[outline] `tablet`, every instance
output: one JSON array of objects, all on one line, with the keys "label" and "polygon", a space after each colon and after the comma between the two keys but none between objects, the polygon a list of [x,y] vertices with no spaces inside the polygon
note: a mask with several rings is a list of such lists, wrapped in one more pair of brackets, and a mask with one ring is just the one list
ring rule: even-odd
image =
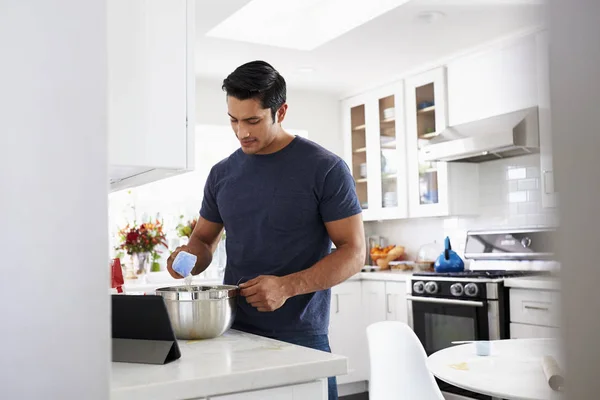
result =
[{"label": "tablet", "polygon": [[122,295],[113,294],[112,299],[112,358],[114,362],[126,362],[156,364],[164,364],[179,359],[181,354],[162,296],[150,295]]}]

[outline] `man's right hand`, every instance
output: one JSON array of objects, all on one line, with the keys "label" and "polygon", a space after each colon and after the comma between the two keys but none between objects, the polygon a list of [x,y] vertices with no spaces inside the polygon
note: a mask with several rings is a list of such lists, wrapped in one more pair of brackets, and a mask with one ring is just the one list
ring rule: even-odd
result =
[{"label": "man's right hand", "polygon": [[168,257],[167,262],[167,269],[169,273],[173,278],[178,279],[183,279],[183,276],[182,276],[173,270],[173,263],[177,255],[182,251],[190,252],[189,246],[185,245],[176,248],[174,252]]}]

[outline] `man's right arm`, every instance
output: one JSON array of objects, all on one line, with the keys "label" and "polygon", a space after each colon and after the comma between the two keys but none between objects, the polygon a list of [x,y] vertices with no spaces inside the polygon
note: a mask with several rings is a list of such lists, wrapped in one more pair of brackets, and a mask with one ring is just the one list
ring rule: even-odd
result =
[{"label": "man's right arm", "polygon": [[197,275],[204,271],[209,266],[212,261],[212,256],[219,242],[223,229],[223,224],[211,222],[201,217],[198,221],[187,245],[178,247],[169,257],[167,261],[167,270],[173,278],[182,279],[183,277],[173,270],[172,265],[175,258],[180,251],[184,251],[193,254],[198,258],[192,271],[192,275]]}]

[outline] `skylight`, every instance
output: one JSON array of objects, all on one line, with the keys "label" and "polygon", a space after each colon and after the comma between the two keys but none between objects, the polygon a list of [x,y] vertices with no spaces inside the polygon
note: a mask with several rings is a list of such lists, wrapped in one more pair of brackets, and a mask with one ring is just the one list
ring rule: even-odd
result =
[{"label": "skylight", "polygon": [[212,37],[294,49],[309,51],[344,34],[353,29],[409,1],[410,0],[252,0],[206,34]]}]

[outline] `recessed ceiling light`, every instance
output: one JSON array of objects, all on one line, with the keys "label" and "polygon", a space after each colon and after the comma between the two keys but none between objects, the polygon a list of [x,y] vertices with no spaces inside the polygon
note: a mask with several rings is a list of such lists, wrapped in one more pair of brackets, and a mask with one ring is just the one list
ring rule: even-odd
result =
[{"label": "recessed ceiling light", "polygon": [[298,72],[303,73],[310,73],[314,72],[314,68],[313,68],[309,66],[304,66],[306,67],[301,67],[297,69]]},{"label": "recessed ceiling light", "polygon": [[444,13],[437,11],[425,11],[418,14],[417,13],[416,19],[420,22],[428,24],[430,24],[438,21],[446,16]]},{"label": "recessed ceiling light", "polygon": [[365,23],[409,1],[410,0],[252,0],[207,33],[206,36],[301,50],[311,50]]}]

